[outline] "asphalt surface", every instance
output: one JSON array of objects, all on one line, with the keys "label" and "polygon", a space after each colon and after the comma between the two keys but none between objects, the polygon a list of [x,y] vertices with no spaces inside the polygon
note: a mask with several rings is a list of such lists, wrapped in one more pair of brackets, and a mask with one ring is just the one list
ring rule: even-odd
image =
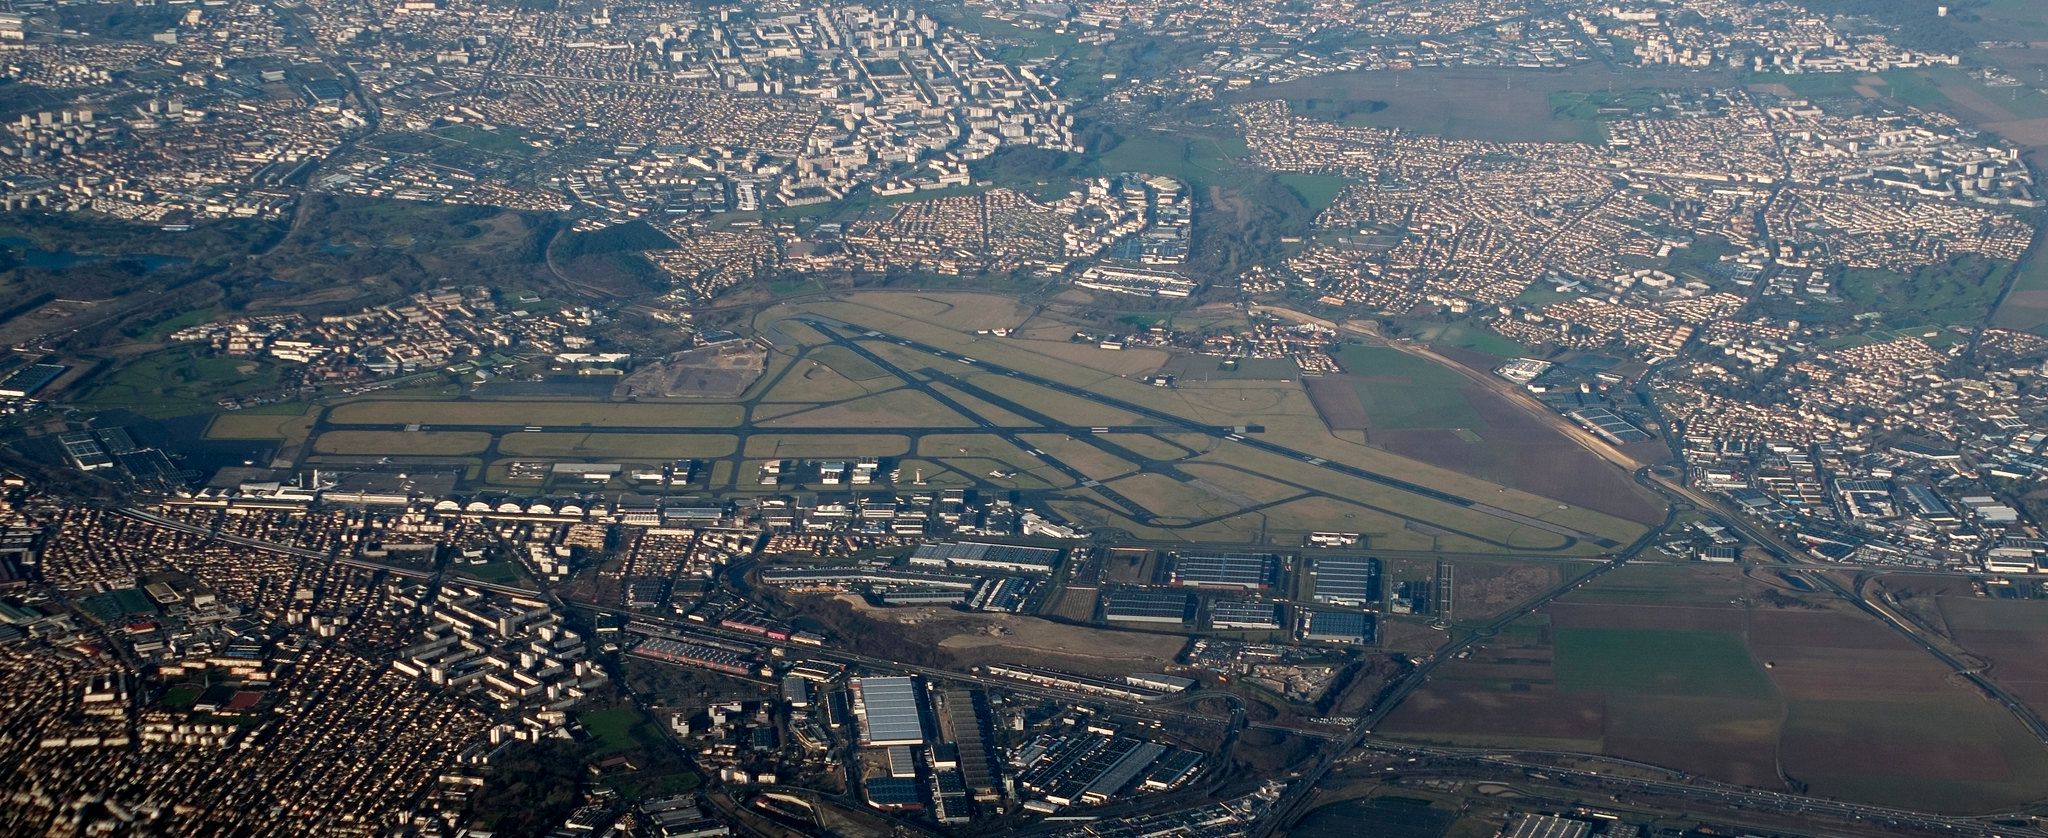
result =
[{"label": "asphalt surface", "polygon": [[[1014,492],[1024,500],[1063,495],[1077,502],[1096,505],[1150,528],[1169,530],[1193,529],[1310,497],[1339,500],[1410,523],[1422,531],[1454,535],[1527,554],[1557,553],[1585,541],[1607,549],[1618,546],[1615,541],[1406,480],[1281,446],[1230,426],[1210,425],[908,339],[885,335],[828,318],[804,316],[791,319],[823,334],[830,343],[798,351],[797,361],[825,345],[843,347],[900,381],[903,387],[923,394],[968,420],[965,424],[863,429],[907,438],[912,453],[927,436],[970,433],[994,436],[1027,453],[1035,462],[1014,464],[1026,471],[1041,468],[1060,474],[1083,491],[1029,488],[973,474],[964,475],[985,489]],[[1260,475],[1298,491],[1300,496],[1260,503],[1241,503],[1242,508],[1205,517],[1161,520],[1159,514],[1023,438],[1027,435],[1064,434],[1133,466],[1137,472],[1160,474],[1185,482],[1196,478],[1179,470],[1178,460],[1145,456],[1117,442],[1120,435],[1192,434],[1242,445],[1318,469],[1382,485],[1556,536],[1559,542],[1544,548],[1515,544],[1291,481],[1285,473]],[[314,419],[313,438],[330,431],[426,431],[483,433],[492,436],[485,457],[504,458],[498,447],[507,434],[532,431],[593,434],[643,434],[737,437],[733,454],[696,460],[729,463],[721,485],[708,483],[712,468],[691,485],[714,491],[740,489],[749,438],[845,435],[853,429],[838,427],[779,427],[751,418],[763,396],[739,400],[745,418],[732,426],[692,428],[531,423],[512,415],[503,420],[451,423],[337,422],[326,408]],[[942,359],[1132,413],[1151,421],[1101,426],[1066,423],[944,368],[907,369],[863,345],[870,341],[886,341]],[[1036,424],[1025,429],[991,419],[951,395],[949,389]],[[787,364],[756,391],[765,395],[800,364]]]},{"label": "asphalt surface", "polygon": [[[1234,427],[1198,423],[1161,410],[1096,393],[1089,390],[901,337],[887,336],[852,325],[808,315],[797,320],[904,380],[907,384],[974,418],[978,414],[860,344],[864,340],[884,341],[1074,397],[1113,407],[1146,418],[1181,433],[1199,434],[1244,445],[1260,451],[1292,459],[1308,466],[1375,483],[1561,536],[1562,543],[1547,549],[1522,547],[1381,508],[1367,507],[1431,528],[1507,548],[1530,552],[1547,552],[1569,549],[1582,539],[1603,547],[1620,546],[1613,540],[1516,513],[1447,492],[1268,442]],[[935,380],[942,380],[950,387],[969,387],[979,399],[995,395],[959,377],[940,370],[925,370]],[[1082,484],[1110,498],[1120,506],[1140,507],[1081,475]],[[1007,410],[1023,409],[1021,416],[1049,417],[1007,398],[995,403]],[[1355,504],[1359,501],[1296,485],[1312,496],[1332,498]],[[1079,475],[1064,464],[1048,459],[1051,464],[1070,476]],[[1143,518],[1131,516],[1142,523],[1152,518],[1148,511]]]},{"label": "asphalt surface", "polygon": [[[1604,547],[1621,546],[1610,539],[1493,507],[1475,500],[1385,474],[1330,460],[1263,440],[1229,427],[1196,423],[1167,412],[1033,374],[1020,371],[909,339],[861,330],[860,336],[867,339],[887,341],[941,358],[953,359],[1047,389],[1112,407],[1179,428],[1183,431],[1223,437],[1261,451],[1298,460],[1314,467],[1398,489],[1452,505],[1471,509],[1574,539],[1584,539]],[[813,316],[798,319],[842,343],[852,343],[851,339],[829,330],[835,325],[850,330],[861,328]]]}]

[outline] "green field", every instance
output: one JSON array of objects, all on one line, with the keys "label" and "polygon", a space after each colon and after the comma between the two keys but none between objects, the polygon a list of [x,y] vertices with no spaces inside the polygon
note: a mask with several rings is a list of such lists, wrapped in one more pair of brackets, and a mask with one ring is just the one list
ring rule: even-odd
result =
[{"label": "green field", "polygon": [[[1531,355],[1530,349],[1483,326],[1467,322],[1436,323],[1425,321],[1395,319],[1403,335],[1413,335],[1418,340],[1436,346],[1446,346],[1472,350],[1505,359]],[[1558,295],[1548,286],[1542,283],[1534,283],[1518,300],[1527,303],[1538,303],[1567,298],[1571,295]]]},{"label": "green field", "polygon": [[1618,91],[1557,91],[1549,94],[1548,101],[1552,110],[1552,118],[1560,120],[1597,121],[1625,116],[1619,114],[1611,116],[1600,112],[1604,109],[1627,109],[1630,115],[1640,115],[1664,101],[1656,89],[1626,89]]},{"label": "green field", "polygon": [[207,439],[234,440],[280,440],[287,444],[303,443],[313,428],[313,417],[306,412],[303,404],[290,405],[298,410],[294,413],[271,413],[250,409],[219,414],[208,425],[205,435]]},{"label": "green field", "polygon": [[1928,266],[1908,277],[1889,271],[1849,268],[1840,279],[1840,293],[1854,312],[1879,311],[1885,324],[1894,328],[1928,324],[1973,323],[1982,319],[1996,300],[2008,272],[2008,264],[1973,256],[1962,256],[1943,264]]},{"label": "green field", "polygon": [[1374,430],[1387,430],[1429,428],[1484,428],[1486,424],[1463,393],[1469,383],[1456,373],[1428,360],[1390,348],[1355,345],[1343,348],[1336,357],[1346,373],[1364,378],[1358,385],[1359,395]]},{"label": "green field", "polygon": [[517,561],[507,559],[480,564],[463,564],[454,566],[454,571],[458,575],[489,583],[511,585],[530,585],[531,581],[521,566]]},{"label": "green field", "polygon": [[500,127],[493,130],[465,124],[443,126],[433,132],[436,136],[457,142],[486,153],[521,158],[530,158],[539,151],[523,139],[519,130],[511,127]]},{"label": "green field", "polygon": [[278,387],[279,367],[257,359],[203,356],[195,347],[180,347],[149,354],[93,378],[76,402],[82,406],[95,409],[125,408],[155,419],[217,410],[215,402],[224,398],[265,393]]},{"label": "green field", "polygon": [[1331,176],[1291,173],[1278,175],[1279,181],[1300,196],[1304,204],[1313,212],[1320,212],[1329,206],[1348,183],[1348,179]]},{"label": "green field", "polygon": [[1721,632],[1650,629],[1569,628],[1556,631],[1556,675],[1560,688],[1569,691],[1616,693],[1631,692],[1768,699],[1774,692],[1762,669],[1752,660],[1740,636]]},{"label": "green field", "polygon": [[159,705],[167,709],[178,710],[188,710],[197,702],[202,690],[195,686],[181,685],[168,689],[159,700]]},{"label": "green field", "polygon": [[1210,137],[1190,137],[1184,134],[1161,131],[1140,131],[1123,138],[1121,142],[1095,158],[1096,168],[1105,173],[1138,172],[1167,175],[1200,187],[1220,182],[1233,183],[1250,175],[1236,160],[1249,152],[1242,142]]},{"label": "green field", "polygon": [[656,722],[638,709],[630,707],[618,707],[579,713],[576,718],[590,735],[597,757],[630,751],[645,747],[658,747],[667,744],[655,726]]},{"label": "green field", "polygon": [[1601,142],[1598,108],[1609,100],[1625,105],[1642,101],[1659,89],[1709,86],[1732,78],[1727,72],[1677,73],[1652,70],[1612,71],[1604,67],[1592,66],[1560,71],[1505,68],[1422,68],[1395,73],[1361,72],[1330,74],[1225,95],[1226,102],[1282,97],[1305,116],[1356,126],[1381,127],[1449,138],[1503,142],[1546,141]]}]

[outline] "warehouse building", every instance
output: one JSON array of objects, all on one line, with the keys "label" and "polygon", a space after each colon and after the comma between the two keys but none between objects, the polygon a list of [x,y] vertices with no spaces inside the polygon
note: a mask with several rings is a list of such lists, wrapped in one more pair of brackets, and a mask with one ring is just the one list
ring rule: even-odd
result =
[{"label": "warehouse building", "polygon": [[749,675],[754,671],[751,663],[744,657],[729,650],[664,638],[648,638],[631,652],[638,656],[671,663],[701,668],[734,675]]},{"label": "warehouse building", "polygon": [[58,435],[58,442],[75,466],[84,471],[92,471],[114,467],[114,462],[94,435],[86,431],[73,431]]},{"label": "warehouse building", "polygon": [[1272,584],[1275,573],[1276,557],[1270,554],[1221,553],[1217,554],[1186,554],[1177,556],[1173,564],[1170,581],[1178,586],[1247,590],[1264,590]]},{"label": "warehouse building", "polygon": [[1168,746],[1153,742],[1142,742],[1122,755],[1106,770],[1085,786],[1080,799],[1084,804],[1099,805],[1108,802],[1135,781],[1167,752]]},{"label": "warehouse building", "polygon": [[782,697],[789,706],[796,709],[805,709],[811,706],[812,700],[812,693],[810,682],[800,675],[791,674],[785,676],[781,684]]},{"label": "warehouse building", "polygon": [[1001,786],[997,758],[988,743],[993,739],[990,715],[982,692],[963,689],[954,689],[943,693],[947,734],[954,744],[958,770],[968,791],[976,800],[993,801],[1001,798]]},{"label": "warehouse building", "polygon": [[1363,557],[1326,557],[1315,560],[1310,571],[1314,578],[1312,596],[1315,601],[1330,604],[1354,606],[1369,606],[1379,601],[1379,564],[1377,560]]},{"label": "warehouse building", "polygon": [[1187,624],[1192,616],[1194,598],[1185,593],[1165,591],[1131,591],[1110,594],[1104,607],[1104,618],[1110,621],[1179,625]]},{"label": "warehouse building", "polygon": [[968,597],[968,592],[959,590],[920,589],[887,591],[876,594],[875,598],[885,605],[892,606],[935,606],[964,604]]},{"label": "warehouse building", "polygon": [[873,677],[855,679],[850,683],[854,701],[854,712],[860,723],[860,744],[864,746],[921,745],[926,741],[923,719],[924,713],[922,690],[913,677]]},{"label": "warehouse building", "polygon": [[0,397],[13,398],[24,398],[34,394],[55,380],[65,372],[67,368],[61,365],[38,363],[15,370],[0,381]]},{"label": "warehouse building", "polygon": [[878,777],[864,780],[863,784],[869,804],[875,808],[887,811],[920,810],[924,808],[924,800],[920,784],[915,779],[892,777]]},{"label": "warehouse building", "polygon": [[911,554],[910,561],[913,565],[950,567],[956,569],[991,569],[1033,573],[1050,573],[1058,563],[1062,551],[1050,548],[997,544],[984,542],[960,542],[945,544],[925,544],[918,547]]},{"label": "warehouse building", "polygon": [[1219,600],[1211,607],[1211,627],[1220,630],[1277,630],[1282,628],[1281,607],[1276,603],[1257,600]]},{"label": "warehouse building", "polygon": [[1528,813],[1519,815],[1501,832],[1502,838],[1589,838],[1594,826],[1590,822],[1542,814]]},{"label": "warehouse building", "polygon": [[914,778],[918,776],[913,752],[909,746],[897,745],[887,747],[885,752],[890,776],[896,778]]},{"label": "warehouse building", "polygon": [[1302,639],[1310,641],[1364,645],[1372,642],[1374,634],[1374,621],[1370,615],[1356,612],[1311,610],[1303,612],[1300,622]]},{"label": "warehouse building", "polygon": [[761,579],[764,583],[803,592],[844,590],[859,585],[920,589],[956,589],[963,592],[970,591],[981,584],[982,577],[857,566],[798,567],[771,568],[761,572]]}]

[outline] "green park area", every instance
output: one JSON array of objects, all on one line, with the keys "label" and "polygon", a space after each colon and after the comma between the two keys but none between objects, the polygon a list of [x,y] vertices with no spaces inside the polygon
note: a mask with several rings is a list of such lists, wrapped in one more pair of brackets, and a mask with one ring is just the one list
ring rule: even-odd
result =
[{"label": "green park area", "polygon": [[219,399],[272,392],[277,388],[280,370],[276,365],[258,359],[209,356],[189,345],[148,354],[92,379],[76,402],[95,409],[125,409],[155,419],[215,411]]}]

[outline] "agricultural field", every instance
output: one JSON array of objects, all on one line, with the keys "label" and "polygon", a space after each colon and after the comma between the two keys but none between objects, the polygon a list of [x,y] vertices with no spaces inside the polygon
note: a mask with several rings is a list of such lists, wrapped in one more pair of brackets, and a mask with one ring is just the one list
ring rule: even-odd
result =
[{"label": "agricultural field", "polygon": [[1940,608],[1950,636],[1972,653],[1990,662],[1993,676],[2040,712],[2048,712],[2048,606],[2048,602],[2036,600],[2016,600],[1943,597]]},{"label": "agricultural field", "polygon": [[2044,259],[2038,246],[2014,267],[2016,274],[2011,288],[1994,313],[1994,326],[2038,332],[2048,327],[2048,259]]},{"label": "agricultural field", "polygon": [[1949,639],[2014,695],[2040,712],[2048,713],[2048,600],[2029,595],[2026,582],[2007,585],[1986,585],[1974,580],[1899,576],[1881,577],[1881,589],[1892,597],[1897,609],[1934,634]]},{"label": "agricultural field", "polygon": [[1382,730],[1399,737],[1486,747],[1566,748],[1643,761],[1746,785],[1956,813],[1991,811],[2035,799],[2048,779],[2048,755],[2007,712],[1951,679],[1944,667],[1868,617],[1829,596],[1725,566],[1641,565],[1613,572],[1475,647],[1469,658],[1450,663],[1388,719]]}]

